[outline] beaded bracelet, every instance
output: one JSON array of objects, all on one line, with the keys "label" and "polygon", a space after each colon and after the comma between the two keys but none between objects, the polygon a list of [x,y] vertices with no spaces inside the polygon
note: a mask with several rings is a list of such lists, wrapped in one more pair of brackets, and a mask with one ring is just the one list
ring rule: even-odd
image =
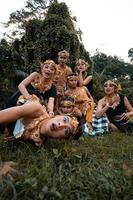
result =
[{"label": "beaded bracelet", "polygon": [[54,117],[54,112],[50,111],[49,114],[50,116]]}]

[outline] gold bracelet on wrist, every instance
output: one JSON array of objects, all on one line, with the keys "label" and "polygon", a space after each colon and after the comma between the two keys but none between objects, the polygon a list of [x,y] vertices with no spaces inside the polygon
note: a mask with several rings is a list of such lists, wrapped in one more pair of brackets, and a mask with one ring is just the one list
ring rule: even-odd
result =
[{"label": "gold bracelet on wrist", "polygon": [[55,112],[51,111],[49,113],[50,116],[54,117],[54,113]]}]

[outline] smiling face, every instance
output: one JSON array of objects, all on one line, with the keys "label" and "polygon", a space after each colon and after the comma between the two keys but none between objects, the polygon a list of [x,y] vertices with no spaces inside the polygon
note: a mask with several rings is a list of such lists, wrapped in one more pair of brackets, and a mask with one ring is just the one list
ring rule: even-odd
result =
[{"label": "smiling face", "polygon": [[41,67],[41,73],[44,78],[48,79],[53,78],[54,75],[56,71],[56,67],[54,66],[56,66],[54,62],[52,61],[47,61],[43,63]]},{"label": "smiling face", "polygon": [[117,86],[113,81],[109,80],[108,81],[104,83],[104,90],[105,94],[110,95],[116,93],[117,89]]},{"label": "smiling face", "polygon": [[42,126],[41,131],[42,135],[44,131],[46,133],[44,134],[53,138],[57,138],[61,139],[68,138],[72,135],[75,128],[78,124],[78,123],[75,119],[75,123],[74,121],[71,117],[64,115],[58,115],[53,118],[49,119],[49,122],[48,120],[46,124],[45,121],[43,125]]},{"label": "smiling face", "polygon": [[75,105],[75,101],[73,97],[66,95],[67,96],[63,96],[59,103],[58,110],[59,113],[63,115],[68,115],[72,114],[73,110],[74,112]]}]

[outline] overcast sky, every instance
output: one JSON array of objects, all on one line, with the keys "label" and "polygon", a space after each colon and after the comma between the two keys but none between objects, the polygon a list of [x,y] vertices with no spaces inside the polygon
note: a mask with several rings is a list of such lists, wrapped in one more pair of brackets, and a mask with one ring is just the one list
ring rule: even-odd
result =
[{"label": "overcast sky", "polygon": [[[86,49],[93,54],[98,48],[99,51],[112,56],[116,55],[120,57],[126,61],[129,61],[128,56],[128,50],[133,47],[133,27],[132,23],[133,19],[133,0],[76,0],[59,0],[59,2],[64,1],[67,5],[72,15],[77,17],[77,27],[80,27],[83,33],[82,38]],[[0,9],[0,21],[3,22],[8,20],[9,14],[14,11],[19,10],[25,5],[26,0],[3,0]],[[2,33],[4,30],[0,24],[0,38],[2,38]]]}]

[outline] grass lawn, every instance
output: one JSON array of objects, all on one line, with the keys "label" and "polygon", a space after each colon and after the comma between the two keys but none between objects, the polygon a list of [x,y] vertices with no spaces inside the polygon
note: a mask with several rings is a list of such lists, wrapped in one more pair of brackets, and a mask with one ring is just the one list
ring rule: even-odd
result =
[{"label": "grass lawn", "polygon": [[2,135],[0,141],[0,151],[3,160],[12,160],[18,163],[17,167],[19,174],[9,175],[0,179],[0,200],[40,200],[44,199],[53,200],[57,199],[70,200],[132,200],[133,198],[133,137],[118,133],[114,134],[108,134],[103,136],[91,137],[81,137],[79,141],[67,141],[47,140],[44,146],[39,148],[28,142],[21,141],[6,143],[2,141]]}]

